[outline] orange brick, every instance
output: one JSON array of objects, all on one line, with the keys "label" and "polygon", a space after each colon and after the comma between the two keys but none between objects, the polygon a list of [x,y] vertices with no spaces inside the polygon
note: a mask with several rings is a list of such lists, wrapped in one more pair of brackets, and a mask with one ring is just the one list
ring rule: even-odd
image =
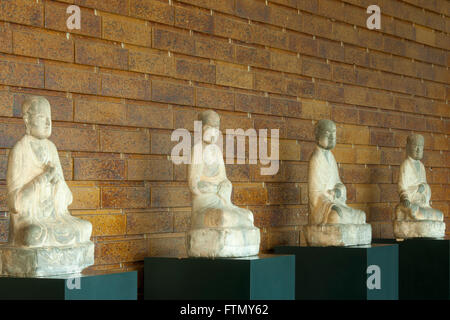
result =
[{"label": "orange brick", "polygon": [[191,216],[191,212],[189,211],[175,211],[173,212],[174,218],[174,232],[184,232],[188,230],[189,230],[191,224],[190,220]]},{"label": "orange brick", "polygon": [[309,119],[318,120],[326,118],[329,119],[331,116],[331,107],[328,103],[318,100],[302,99],[302,118]]},{"label": "orange brick", "polygon": [[280,140],[279,143],[279,156],[280,160],[300,160],[300,146],[297,142],[296,140]]},{"label": "orange brick", "polygon": [[152,207],[176,207],[191,206],[191,194],[190,190],[186,187],[179,187],[166,186],[162,187],[155,187],[151,188],[151,201]]},{"label": "orange brick", "polygon": [[136,180],[169,181],[173,179],[173,163],[169,160],[165,160],[159,159],[139,160],[127,160],[128,176],[127,175],[128,180]]},{"label": "orange brick", "polygon": [[297,79],[287,79],[286,82],[286,90],[287,94],[294,96],[310,97],[314,96],[315,90],[314,85],[315,84],[310,81],[306,81]]},{"label": "orange brick", "polygon": [[379,202],[380,200],[380,190],[378,185],[374,184],[357,184],[356,186],[355,184],[356,194],[356,202],[359,203],[368,203]]},{"label": "orange brick", "polygon": [[35,26],[43,26],[44,18],[44,9],[42,1],[39,3],[31,1],[25,0],[9,1],[11,0],[2,0],[0,3],[0,20],[12,22],[20,24],[30,25]]},{"label": "orange brick", "polygon": [[125,179],[125,164],[123,160],[109,159],[101,159],[79,158],[74,158],[74,180],[121,180]]},{"label": "orange brick", "polygon": [[234,203],[237,205],[262,205],[267,203],[268,197],[267,190],[260,185],[253,185],[237,185],[233,186],[232,201]]},{"label": "orange brick", "polygon": [[[341,41],[346,42],[344,43],[358,44],[358,32],[350,25],[337,22],[332,23],[332,35],[334,39],[334,40]],[[345,48],[344,51],[345,58],[347,58],[347,48]]]},{"label": "orange brick", "polygon": [[340,123],[344,123],[357,124],[359,120],[359,116],[358,111],[355,107],[348,107],[344,106],[332,105],[331,115],[331,119],[336,122]]},{"label": "orange brick", "polygon": [[137,261],[142,261],[148,254],[148,247],[147,240],[142,239],[136,240],[124,239],[126,240],[119,241],[97,242],[95,248],[95,265],[118,263]]},{"label": "orange brick", "polygon": [[289,50],[300,53],[301,54],[313,55],[317,55],[318,50],[317,41],[311,37],[303,35],[291,33],[289,33],[289,37],[288,42],[289,46]]},{"label": "orange brick", "polygon": [[366,184],[371,182],[371,175],[370,170],[364,166],[351,164],[341,164],[340,167],[340,176],[344,184],[351,183]]},{"label": "orange brick", "polygon": [[70,209],[96,209],[100,207],[100,191],[98,187],[86,187],[72,186],[69,184],[73,197],[73,201],[69,208]]},{"label": "orange brick", "polygon": [[236,56],[235,63],[245,65],[255,66],[269,68],[271,64],[271,53],[267,50],[262,50],[258,48],[240,45],[235,45]]},{"label": "orange brick", "polygon": [[376,147],[363,147],[361,146],[356,149],[356,163],[365,164],[378,164],[380,163],[381,153]]},{"label": "orange brick", "polygon": [[211,9],[222,12],[233,14],[234,12],[234,0],[181,0],[178,2],[182,2],[201,7]]},{"label": "orange brick", "polygon": [[167,129],[173,128],[173,113],[171,109],[167,107],[153,104],[145,104],[139,103],[135,104],[129,103],[127,106],[127,123],[132,126],[143,127]]},{"label": "orange brick", "polygon": [[174,236],[159,238],[153,238],[153,237],[149,239],[149,255],[154,256],[177,257],[186,256],[186,251],[185,238],[184,234],[181,236]]},{"label": "orange brick", "polygon": [[394,136],[393,132],[391,132],[387,130],[381,130],[373,128],[370,128],[370,144],[372,145],[393,147],[395,143]]},{"label": "orange brick", "polygon": [[8,157],[7,155],[3,155],[1,156],[0,157],[0,179],[2,180],[6,180],[6,176],[8,161]]},{"label": "orange brick", "polygon": [[17,141],[25,134],[25,127],[23,123],[24,122],[20,123],[1,123],[0,128],[0,147],[3,148],[12,148]]},{"label": "orange brick", "polygon": [[113,130],[100,130],[100,140],[101,150],[105,152],[135,153],[148,154],[150,149],[150,145],[149,136],[147,132],[141,130],[137,131]]},{"label": "orange brick", "polygon": [[315,60],[307,59],[303,59],[303,65],[302,63],[303,69],[303,74],[311,77],[318,78],[327,79],[331,79],[331,66],[328,64],[320,62]]},{"label": "orange brick", "polygon": [[200,107],[228,110],[234,110],[235,95],[232,91],[216,90],[208,88],[200,87],[196,87],[196,105]]},{"label": "orange brick", "polygon": [[129,7],[131,16],[147,20],[169,24],[174,24],[174,8],[167,3],[155,0],[130,0]]},{"label": "orange brick", "polygon": [[278,75],[277,73],[268,73],[254,72],[254,88],[260,91],[278,93],[284,93],[286,90],[286,83],[283,77]]},{"label": "orange brick", "polygon": [[340,43],[329,41],[323,40],[319,40],[318,43],[318,55],[323,58],[333,60],[340,61],[344,61],[345,59],[345,52],[344,48]]},{"label": "orange brick", "polygon": [[250,180],[250,169],[248,164],[236,164],[232,163],[234,164],[226,164],[226,169],[227,177],[230,181],[235,182],[246,182]]},{"label": "orange brick", "polygon": [[253,37],[251,25],[247,23],[242,22],[236,19],[232,19],[219,15],[213,15],[214,19],[214,34],[220,36],[228,38],[236,39],[247,43],[251,41]]},{"label": "orange brick", "polygon": [[344,54],[345,54],[344,58],[346,63],[354,64],[366,67],[370,66],[369,65],[369,54],[363,48],[359,48],[350,46],[345,46],[344,49]]},{"label": "orange brick", "polygon": [[[128,7],[127,4],[127,0],[112,0],[105,2],[106,1],[96,0],[69,0],[69,1],[78,5],[82,7],[87,7],[103,11],[118,13],[122,13],[127,12]],[[67,0],[63,1],[67,2]]]},{"label": "orange brick", "polygon": [[234,45],[229,43],[225,41],[221,41],[214,39],[210,39],[205,36],[201,35],[196,35],[194,42],[195,42],[195,55],[197,56],[209,58],[217,60],[221,60],[231,62],[235,61],[235,50]]},{"label": "orange brick", "polygon": [[102,73],[101,76],[101,81],[102,87],[101,92],[103,95],[134,99],[141,100],[150,100],[151,94],[151,82],[142,77],[136,77],[129,75],[114,74],[106,73]]},{"label": "orange brick", "polygon": [[72,68],[46,64],[45,67],[45,88],[47,89],[71,92],[91,94],[98,94],[100,91],[100,78],[98,74],[84,69]]},{"label": "orange brick", "polygon": [[127,116],[127,107],[125,104],[112,102],[108,101],[80,99],[75,99],[75,121],[79,122],[105,124],[113,124],[122,125],[126,124]]},{"label": "orange brick", "polygon": [[10,25],[7,23],[2,23],[4,22],[0,23],[0,52],[11,53],[12,51],[12,33]]},{"label": "orange brick", "polygon": [[333,153],[337,162],[340,163],[347,163],[351,164],[356,162],[356,149],[351,146],[345,145],[339,145],[339,144],[333,149]]},{"label": "orange brick", "polygon": [[310,141],[315,141],[314,132],[314,126],[312,122],[313,121],[288,118],[286,122],[287,128],[287,139],[294,139]]},{"label": "orange brick", "polygon": [[281,184],[270,184],[267,186],[268,202],[271,204],[300,204],[300,190],[295,184],[291,184],[283,183]]},{"label": "orange brick", "polygon": [[287,54],[280,51],[271,51],[271,69],[279,71],[283,71],[285,72],[301,74],[302,68],[302,60],[294,54]]},{"label": "orange brick", "polygon": [[361,126],[345,125],[341,125],[343,126],[338,126],[337,131],[337,142],[340,143],[357,144],[361,144],[365,145],[369,144],[369,130],[367,127]]},{"label": "orange brick", "polygon": [[20,62],[8,61],[0,61],[0,84],[18,86],[37,88],[44,88],[44,68],[42,64],[33,64]]},{"label": "orange brick", "polygon": [[241,68],[237,68],[226,65],[216,65],[216,82],[221,85],[241,88],[245,88],[249,89],[253,88],[253,73],[247,71]]},{"label": "orange brick", "polygon": [[104,214],[102,215],[99,214],[95,215],[82,215],[78,217],[88,221],[92,224],[92,237],[103,236],[107,236],[124,235],[126,232],[126,219],[124,215],[120,214]]},{"label": "orange brick", "polygon": [[263,2],[247,0],[240,0],[236,2],[236,7],[235,9],[236,15],[242,18],[247,19],[263,22],[268,22],[269,20],[270,8],[263,3]]},{"label": "orange brick", "polygon": [[302,103],[298,101],[289,99],[281,99],[273,97],[269,97],[270,108],[271,110],[271,114],[275,115],[284,116],[288,116],[293,117],[300,118],[302,114]]},{"label": "orange brick", "polygon": [[314,35],[319,36],[324,36],[326,37],[330,35],[332,31],[332,25],[329,21],[328,19],[319,16],[307,14],[306,13],[302,15],[303,21],[303,28],[304,32]]},{"label": "orange brick", "polygon": [[317,83],[316,86],[316,95],[319,99],[328,101],[339,102],[344,102],[344,87],[341,86],[331,85],[321,83]]},{"label": "orange brick", "polygon": [[85,40],[80,40],[75,41],[75,46],[76,62],[80,64],[110,68],[122,69],[124,70],[128,69],[128,50],[122,48],[118,46],[114,46],[109,44],[95,41]]},{"label": "orange brick", "polygon": [[191,60],[183,59],[175,59],[175,74],[177,78],[191,80],[208,83],[215,83],[216,70],[214,65],[209,64],[205,63],[198,63]]},{"label": "orange brick", "polygon": [[[290,182],[305,183],[307,182],[308,176],[308,167],[307,163],[293,162],[284,162],[285,166],[285,171],[286,181]],[[302,202],[303,204],[303,199]]]},{"label": "orange brick", "polygon": [[346,66],[342,65],[333,65],[332,68],[332,78],[334,81],[348,83],[355,83],[356,81],[356,74],[353,68],[351,67]]},{"label": "orange brick", "polygon": [[101,194],[102,208],[147,208],[149,204],[149,190],[144,187],[102,187]]},{"label": "orange brick", "polygon": [[192,86],[181,85],[173,83],[168,82],[156,81],[152,81],[152,100],[159,102],[172,103],[184,105],[194,105],[194,98],[195,94],[194,89]]},{"label": "orange brick", "polygon": [[75,127],[57,126],[53,125],[51,139],[55,144],[58,150],[61,151],[65,150],[70,151],[98,151],[98,132],[91,127]]},{"label": "orange brick", "polygon": [[288,36],[286,32],[281,32],[275,29],[262,26],[262,25],[250,24],[251,29],[252,39],[255,43],[262,45],[276,48],[288,50],[289,48],[289,40]]},{"label": "orange brick", "polygon": [[175,26],[192,30],[194,30],[206,33],[213,33],[214,20],[212,15],[203,11],[197,9],[193,10],[182,7],[175,6]]},{"label": "orange brick", "polygon": [[194,38],[187,33],[176,32],[172,31],[155,28],[152,29],[153,37],[152,44],[154,48],[169,50],[182,53],[193,55],[195,54],[195,42]]},{"label": "orange brick", "polygon": [[145,234],[156,233],[173,232],[173,212],[167,211],[158,211],[154,212],[153,211],[149,212],[133,212],[127,213],[126,218],[126,234]]},{"label": "orange brick", "polygon": [[128,18],[106,14],[102,14],[102,37],[105,39],[111,40],[119,42],[133,44],[141,46],[151,47],[152,35],[151,31],[151,27],[145,22],[140,20]]},{"label": "orange brick", "polygon": [[102,37],[101,36],[101,30],[102,26],[101,17],[95,15],[93,10],[89,9],[81,8],[81,28],[69,30],[67,27],[67,20],[70,15],[66,13],[68,5],[52,1],[45,1],[45,28],[66,32],[91,36],[98,38]]}]

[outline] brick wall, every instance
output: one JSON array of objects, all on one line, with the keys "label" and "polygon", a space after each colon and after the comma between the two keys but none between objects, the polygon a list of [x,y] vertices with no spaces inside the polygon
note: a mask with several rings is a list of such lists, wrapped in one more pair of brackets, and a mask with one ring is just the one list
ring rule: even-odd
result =
[{"label": "brick wall", "polygon": [[[275,245],[302,242],[301,226],[307,222],[307,162],[314,146],[313,125],[320,118],[329,118],[337,122],[338,144],[334,151],[351,205],[366,210],[375,238],[392,236],[390,217],[398,200],[396,185],[399,167],[405,156],[406,136],[413,131],[425,135],[425,163],[434,206],[444,212],[448,222],[450,166],[449,137],[450,125],[449,92],[450,2],[442,0],[340,0],[170,0],[69,0],[65,1],[31,0],[0,0],[0,209],[5,210],[7,154],[24,132],[20,104],[28,94],[44,95],[51,102],[53,115],[53,140],[58,148],[66,179],[74,195],[72,214],[92,222],[96,264],[92,269],[141,269],[143,257],[151,255],[179,255],[184,253],[184,233],[189,226],[190,200],[185,166],[176,166],[168,159],[171,149],[170,133],[177,128],[193,129],[193,121],[199,111],[212,108],[222,116],[222,128],[279,128],[281,164],[277,176],[260,176],[260,165],[228,165],[227,172],[234,185],[233,200],[238,206],[246,206],[254,212],[256,225],[261,228],[262,250],[268,250]],[[68,31],[66,9],[70,3],[81,6],[81,30]],[[382,11],[381,30],[368,30],[366,7],[377,3]],[[7,215],[0,219],[0,239],[7,240]]]}]

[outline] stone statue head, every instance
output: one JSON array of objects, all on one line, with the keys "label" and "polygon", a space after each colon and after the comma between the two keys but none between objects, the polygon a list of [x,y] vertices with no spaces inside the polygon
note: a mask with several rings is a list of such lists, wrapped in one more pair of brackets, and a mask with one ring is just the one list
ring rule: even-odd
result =
[{"label": "stone statue head", "polygon": [[412,134],[407,137],[407,145],[406,147],[408,156],[414,159],[415,160],[421,160],[423,157],[424,142],[424,138],[422,135],[418,134]]},{"label": "stone statue head", "polygon": [[336,126],[334,122],[330,120],[326,119],[322,119],[316,124],[315,129],[315,138],[318,145],[323,149],[330,150],[334,148],[336,144]]},{"label": "stone statue head", "polygon": [[217,142],[220,132],[219,130],[220,126],[220,118],[218,114],[214,111],[212,110],[208,110],[201,113],[200,113],[199,117],[199,121],[202,121],[203,141],[207,143],[213,143]]},{"label": "stone statue head", "polygon": [[26,133],[35,137],[39,139],[46,139],[50,137],[52,128],[51,117],[51,111],[50,104],[46,98],[39,96],[32,96],[26,98],[22,105],[22,111],[23,117],[26,127]]}]

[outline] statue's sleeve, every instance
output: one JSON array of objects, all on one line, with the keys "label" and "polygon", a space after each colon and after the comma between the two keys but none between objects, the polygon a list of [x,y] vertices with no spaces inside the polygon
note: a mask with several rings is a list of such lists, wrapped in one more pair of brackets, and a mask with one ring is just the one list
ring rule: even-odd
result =
[{"label": "statue's sleeve", "polygon": [[7,177],[8,197],[8,208],[12,213],[16,213],[21,212],[21,207],[19,203],[20,190],[22,186],[21,177],[19,168],[23,167],[21,153],[15,146],[10,152],[8,159]]},{"label": "statue's sleeve", "polygon": [[311,212],[311,222],[314,224],[325,223],[327,219],[329,213],[334,203],[331,199],[326,188],[327,171],[325,167],[320,163],[320,159],[316,156],[313,156],[310,161],[309,166],[309,182],[308,186],[309,190],[309,197]]},{"label": "statue's sleeve", "polygon": [[24,154],[23,145],[19,141],[10,152],[8,160],[7,178],[8,194],[8,207],[11,213],[17,213],[26,216],[31,214],[32,210],[36,209],[39,203],[40,191],[40,185],[33,179],[27,181],[28,176],[26,172],[30,165],[31,164],[25,162],[29,160],[29,155]]},{"label": "statue's sleeve", "polygon": [[195,144],[192,149],[191,154],[190,165],[189,163],[188,167],[189,187],[192,193],[196,195],[200,194],[200,191],[198,189],[198,183],[200,178],[200,174],[202,169],[202,159],[198,157],[202,157],[200,150],[199,144]]},{"label": "statue's sleeve", "polygon": [[401,166],[400,169],[398,187],[399,194],[401,199],[407,199],[410,201],[413,199],[414,195],[417,190],[417,186],[413,185],[412,180],[417,177],[415,177],[416,173],[409,169],[409,167],[407,161],[404,161]]},{"label": "statue's sleeve", "polygon": [[70,189],[65,181],[63,172],[58,153],[56,148],[54,144],[50,143],[51,152],[52,158],[52,164],[55,168],[57,173],[61,178],[55,186],[55,208],[58,213],[62,213],[67,211],[67,207],[71,204],[73,200],[73,196]]}]

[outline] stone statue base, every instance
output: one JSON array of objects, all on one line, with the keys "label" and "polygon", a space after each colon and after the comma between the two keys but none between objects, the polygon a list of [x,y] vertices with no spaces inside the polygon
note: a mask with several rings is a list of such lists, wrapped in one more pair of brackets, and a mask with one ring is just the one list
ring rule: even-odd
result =
[{"label": "stone statue base", "polygon": [[252,228],[211,228],[193,229],[188,232],[186,238],[186,245],[188,256],[193,257],[208,257],[212,258],[217,257],[243,257],[256,255],[259,253],[260,231],[257,227]]},{"label": "stone statue base", "polygon": [[320,247],[329,246],[343,246],[366,245],[370,244],[372,239],[372,232],[370,224],[326,224],[322,225],[308,225],[304,227],[305,236],[308,246],[316,246]]},{"label": "stone statue base", "polygon": [[75,273],[79,273],[85,268],[94,264],[94,243],[90,241],[76,246],[54,247],[39,247],[33,248],[4,245],[0,246],[0,275],[4,276],[25,277],[41,277],[58,275]]},{"label": "stone statue base", "polygon": [[445,222],[440,221],[424,220],[418,221],[394,221],[394,234],[395,238],[399,239],[418,238],[443,238],[445,235],[445,229],[446,227]]}]

